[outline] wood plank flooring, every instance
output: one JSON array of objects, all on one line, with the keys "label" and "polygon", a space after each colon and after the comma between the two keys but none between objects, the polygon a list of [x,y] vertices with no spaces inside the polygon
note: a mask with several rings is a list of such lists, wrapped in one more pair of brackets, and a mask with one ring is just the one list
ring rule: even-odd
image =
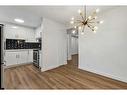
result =
[{"label": "wood plank flooring", "polygon": [[92,73],[82,70],[78,69],[77,65],[78,63],[78,59],[77,55],[75,55],[72,57],[73,59],[72,61],[68,61],[68,64],[48,71],[42,72],[38,71],[33,65],[28,65],[16,67],[8,69],[5,70],[5,89],[127,89],[127,83],[122,82],[118,81],[102,76]]}]

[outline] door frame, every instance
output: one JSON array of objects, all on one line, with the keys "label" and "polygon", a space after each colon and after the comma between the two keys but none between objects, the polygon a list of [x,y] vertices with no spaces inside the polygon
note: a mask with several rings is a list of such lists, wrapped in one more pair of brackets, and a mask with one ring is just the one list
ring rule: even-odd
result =
[{"label": "door frame", "polygon": [[4,25],[2,24],[0,24],[0,32],[1,38],[0,36],[1,40],[0,42],[1,46],[1,62],[0,65],[1,63],[0,68],[1,74],[0,72],[1,79],[0,80],[1,82],[0,89],[4,89]]}]

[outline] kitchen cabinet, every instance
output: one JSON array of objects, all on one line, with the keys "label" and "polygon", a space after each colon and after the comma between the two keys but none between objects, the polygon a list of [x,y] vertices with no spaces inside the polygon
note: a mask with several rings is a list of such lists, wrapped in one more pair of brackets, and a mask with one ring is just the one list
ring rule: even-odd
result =
[{"label": "kitchen cabinet", "polygon": [[20,51],[18,54],[18,64],[25,63],[27,63],[28,51]]},{"label": "kitchen cabinet", "polygon": [[35,29],[35,38],[41,38],[42,36],[42,27],[40,25],[39,27]]},{"label": "kitchen cabinet", "polygon": [[19,64],[30,63],[31,62],[32,64],[33,60],[33,50],[6,50],[5,54],[5,58],[6,66],[9,66]]},{"label": "kitchen cabinet", "polygon": [[13,64],[18,64],[17,56],[18,58],[17,54],[18,56],[18,52],[6,52],[5,55],[5,60],[6,66],[15,65]]},{"label": "kitchen cabinet", "polygon": [[28,53],[28,62],[27,60],[28,63],[33,62],[33,50],[29,50]]},{"label": "kitchen cabinet", "polygon": [[[5,27],[4,31],[6,32],[4,33],[4,35],[5,33],[4,38],[11,39],[22,39],[27,41],[28,42],[36,42],[35,33],[35,29],[25,27],[21,26],[17,26],[12,24],[6,24]],[[13,28],[15,26],[18,28]]]}]

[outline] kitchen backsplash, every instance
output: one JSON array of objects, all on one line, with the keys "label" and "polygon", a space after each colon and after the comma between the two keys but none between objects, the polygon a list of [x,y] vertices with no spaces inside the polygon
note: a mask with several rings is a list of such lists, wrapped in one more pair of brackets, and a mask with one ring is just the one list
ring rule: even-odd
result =
[{"label": "kitchen backsplash", "polygon": [[37,42],[38,43],[33,42],[35,43],[29,42],[25,42],[25,40],[19,39],[6,39],[6,48],[7,50],[12,49],[41,49],[41,43],[39,43]]}]

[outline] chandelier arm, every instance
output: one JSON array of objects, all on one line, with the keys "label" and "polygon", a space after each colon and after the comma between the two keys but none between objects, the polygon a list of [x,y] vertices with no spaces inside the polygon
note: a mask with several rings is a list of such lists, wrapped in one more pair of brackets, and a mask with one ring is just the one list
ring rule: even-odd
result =
[{"label": "chandelier arm", "polygon": [[83,21],[84,19],[84,18],[82,14],[80,14],[80,15],[82,19]]},{"label": "chandelier arm", "polygon": [[83,24],[79,24],[78,26],[77,24],[77,27],[81,26],[82,28]]},{"label": "chandelier arm", "polygon": [[74,24],[81,23],[80,21],[75,21]]},{"label": "chandelier arm", "polygon": [[90,23],[97,23],[95,22],[87,22]]},{"label": "chandelier arm", "polygon": [[80,21],[76,21],[73,23],[80,23]]},{"label": "chandelier arm", "polygon": [[84,25],[80,23],[78,25],[74,25],[78,27]]},{"label": "chandelier arm", "polygon": [[100,21],[96,21],[95,23],[99,24]]},{"label": "chandelier arm", "polygon": [[96,22],[87,22],[91,24],[93,23],[98,24],[99,24],[99,21],[94,21]]},{"label": "chandelier arm", "polygon": [[86,23],[90,26],[92,27],[94,26],[89,23]]},{"label": "chandelier arm", "polygon": [[95,18],[94,18],[90,19],[87,20],[90,21],[95,20]]},{"label": "chandelier arm", "polygon": [[94,26],[89,24],[88,24],[92,29],[93,30],[94,30]]},{"label": "chandelier arm", "polygon": [[88,19],[88,21],[90,21],[94,20],[94,16],[97,14],[95,12],[91,15],[92,19]]},{"label": "chandelier arm", "polygon": [[87,24],[87,25],[93,32],[93,27],[92,29],[91,25]]},{"label": "chandelier arm", "polygon": [[82,31],[83,32],[84,32],[85,26],[83,26]]},{"label": "chandelier arm", "polygon": [[75,20],[78,22],[83,22],[80,20]]}]

